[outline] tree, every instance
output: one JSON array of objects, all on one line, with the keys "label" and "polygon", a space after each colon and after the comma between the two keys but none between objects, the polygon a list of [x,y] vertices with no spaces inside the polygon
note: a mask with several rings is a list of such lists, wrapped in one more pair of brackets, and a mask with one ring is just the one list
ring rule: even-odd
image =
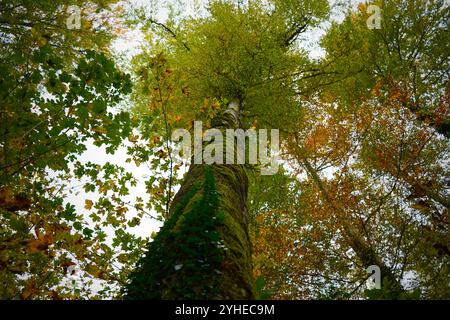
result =
[{"label": "tree", "polygon": [[[250,2],[244,5],[218,1],[210,4],[208,18],[184,21],[176,34],[171,31],[169,40],[162,45],[161,52],[149,64],[166,63],[165,73],[181,78],[185,85],[160,87],[161,77],[159,73],[153,74],[151,85],[160,95],[156,102],[166,102],[169,110],[181,110],[174,96],[184,93],[187,97],[181,100],[184,106],[198,106],[205,99],[216,101],[218,111],[209,119],[199,118],[207,121],[211,127],[222,130],[228,128],[248,128],[253,121],[269,122],[276,127],[285,121],[287,115],[292,116],[295,87],[290,83],[298,70],[304,66],[306,59],[302,53],[290,49],[295,39],[309,26],[318,22],[327,13],[327,3],[323,1],[313,1],[306,3],[298,1],[273,1],[265,5],[261,2]],[[171,206],[169,217],[162,230],[150,245],[146,254],[137,267],[125,292],[127,298],[198,299],[214,298],[231,299],[246,299],[255,297],[254,282],[252,278],[251,245],[248,233],[247,198],[248,178],[246,165],[191,165]]]},{"label": "tree", "polygon": [[[76,213],[74,205],[67,202],[71,178],[96,177],[97,182],[103,176],[117,179],[115,186],[102,185],[103,189],[116,194],[122,193],[133,179],[115,166],[98,167],[75,160],[86,148],[88,141],[106,146],[111,153],[130,135],[132,123],[128,112],[111,110],[132,89],[129,76],[118,69],[105,49],[113,35],[104,20],[112,14],[108,7],[111,1],[42,1],[38,4],[28,1],[1,2],[0,13],[0,26],[2,47],[0,53],[0,124],[0,221],[0,280],[1,284],[0,297],[4,299],[59,298],[76,298],[87,294],[80,289],[73,289],[66,283],[68,270],[75,265],[80,271],[90,275],[86,277],[87,284],[94,277],[107,279],[113,268],[104,267],[103,259],[111,259],[111,250],[105,252],[101,259],[93,253],[105,251],[104,231],[100,228],[95,231],[88,226],[83,216]],[[72,30],[66,22],[72,14],[67,5],[83,5],[82,24]],[[86,200],[86,207],[92,208],[92,201]],[[97,20],[98,25],[93,26],[93,20]]]},{"label": "tree", "polygon": [[[378,3],[384,10],[382,29],[373,31],[366,27],[366,6],[360,5],[356,12],[350,11],[342,23],[334,23],[321,42],[327,53],[315,72],[321,74],[306,83],[305,98],[311,101],[309,118],[292,132],[286,157],[293,162],[295,173],[307,172],[311,180],[302,185],[304,204],[283,212],[283,226],[296,221],[293,235],[277,253],[287,255],[289,261],[298,260],[305,261],[296,266],[291,261],[290,268],[275,266],[275,270],[265,269],[273,279],[273,272],[283,272],[287,282],[271,282],[271,289],[279,296],[296,297],[300,296],[347,297],[357,294],[367,277],[363,270],[371,264],[379,265],[383,279],[383,290],[368,292],[371,298],[445,297],[449,294],[439,279],[448,273],[445,263],[447,219],[448,206],[446,181],[447,169],[440,161],[446,157],[449,144],[436,133],[446,134],[445,124],[447,104],[448,68],[445,63],[434,63],[446,59],[438,40],[445,37],[447,8],[443,2],[397,2],[385,1]],[[261,228],[269,228],[269,236],[281,234],[276,225],[272,226],[260,218]],[[405,285],[404,277],[406,273],[415,273],[414,280]],[[352,254],[350,267],[335,263],[349,260],[348,253]],[[325,285],[323,279],[334,279],[331,289]],[[257,250],[271,250],[261,241]],[[422,101],[419,109],[411,107],[413,101]],[[424,37],[429,37],[430,41],[421,42]],[[404,26],[411,26],[411,30],[403,30]],[[305,202],[311,205],[305,209]]]},{"label": "tree", "polygon": [[378,99],[383,100],[383,92],[395,92],[402,97],[402,105],[415,114],[418,120],[426,122],[440,133],[448,136],[448,69],[448,52],[441,44],[448,42],[448,22],[449,9],[444,0],[422,1],[392,1],[386,0],[372,3],[382,9],[381,29],[368,29],[366,23],[368,18],[367,6],[361,3],[356,12],[349,12],[341,24],[334,23],[322,40],[322,45],[327,52],[327,56],[322,63],[327,76],[317,80],[313,87],[323,87],[348,103],[360,101],[370,95],[370,90],[376,87],[381,91]]}]

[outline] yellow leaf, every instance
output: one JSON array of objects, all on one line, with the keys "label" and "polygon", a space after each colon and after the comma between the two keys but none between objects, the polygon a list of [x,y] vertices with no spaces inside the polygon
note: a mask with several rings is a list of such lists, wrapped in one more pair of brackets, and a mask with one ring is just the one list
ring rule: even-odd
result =
[{"label": "yellow leaf", "polygon": [[96,127],[92,129],[94,130],[93,131],[100,134],[106,134],[107,132],[107,130],[105,128],[101,127]]},{"label": "yellow leaf", "polygon": [[136,135],[131,134],[128,138],[130,142],[133,142],[134,143],[138,141],[139,137],[140,136]]},{"label": "yellow leaf", "polygon": [[86,199],[85,202],[85,207],[88,211],[89,210],[92,208],[93,204],[92,200]]}]

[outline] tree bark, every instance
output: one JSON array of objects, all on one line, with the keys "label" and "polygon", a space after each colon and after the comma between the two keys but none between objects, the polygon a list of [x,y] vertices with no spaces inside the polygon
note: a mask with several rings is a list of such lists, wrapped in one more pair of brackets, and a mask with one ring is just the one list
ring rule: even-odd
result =
[{"label": "tree bark", "polygon": [[[124,298],[129,299],[254,299],[251,254],[251,244],[248,232],[247,202],[248,179],[245,165],[210,164],[191,164],[182,184],[171,205],[168,219],[154,240],[149,245],[147,253],[140,261],[136,269],[130,276],[130,283],[125,287]],[[213,127],[223,130],[229,128],[235,129],[240,127],[239,103],[231,103],[225,111],[213,120]]]}]

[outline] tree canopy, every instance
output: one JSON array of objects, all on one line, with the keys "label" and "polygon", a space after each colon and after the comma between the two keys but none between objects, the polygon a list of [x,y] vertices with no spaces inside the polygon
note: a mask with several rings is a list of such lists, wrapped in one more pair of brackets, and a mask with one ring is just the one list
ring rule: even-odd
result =
[{"label": "tree canopy", "polygon": [[[208,1],[192,12],[184,1],[176,1],[149,8],[139,8],[134,1],[39,1],[15,0],[0,4],[0,267],[0,299],[94,299],[122,298],[134,290],[144,298],[162,298],[155,285],[162,273],[192,273],[195,279],[220,286],[213,271],[222,268],[223,260],[211,258],[213,267],[183,269],[169,254],[178,250],[177,243],[204,241],[192,257],[215,255],[217,248],[210,244],[218,239],[217,224],[228,217],[217,210],[225,181],[208,166],[197,183],[190,181],[189,160],[180,160],[170,134],[181,127],[192,133],[195,121],[202,121],[205,128],[214,128],[233,100],[239,103],[241,129],[280,129],[280,169],[275,175],[260,175],[258,165],[246,165],[243,191],[234,205],[245,211],[251,249],[249,297],[276,299],[449,299],[449,252],[449,51],[449,7],[445,0],[378,0],[341,9],[342,19],[334,17],[340,6],[326,0],[298,0]],[[139,31],[139,51],[122,57],[116,52],[116,39],[131,31]],[[313,35],[323,31],[318,45],[324,53],[315,59],[303,44]],[[381,288],[366,287],[370,276],[366,269],[374,265],[381,269]],[[368,28],[369,4],[381,8],[380,28]],[[162,227],[158,233],[137,234],[136,228],[148,228],[149,220]],[[143,278],[148,286],[130,288],[130,283]],[[95,159],[85,159],[86,151],[96,147]],[[146,169],[148,176],[138,176],[137,167]],[[80,25],[70,26],[72,19],[80,19]],[[115,161],[101,161],[109,154]],[[182,287],[173,293],[185,294]]]}]

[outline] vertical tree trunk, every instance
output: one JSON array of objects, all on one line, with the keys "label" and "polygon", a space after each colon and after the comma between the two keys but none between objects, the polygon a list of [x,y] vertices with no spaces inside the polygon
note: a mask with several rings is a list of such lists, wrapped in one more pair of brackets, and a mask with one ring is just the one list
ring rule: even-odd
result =
[{"label": "vertical tree trunk", "polygon": [[[192,164],[171,206],[169,217],[155,239],[149,245],[148,251],[130,277],[130,282],[125,289],[125,299],[254,299],[251,256],[251,245],[248,233],[247,208],[247,199],[248,181],[245,165],[211,164],[213,165]],[[240,127],[239,114],[239,104],[233,102],[223,114],[214,119],[213,126],[220,129]]]}]

